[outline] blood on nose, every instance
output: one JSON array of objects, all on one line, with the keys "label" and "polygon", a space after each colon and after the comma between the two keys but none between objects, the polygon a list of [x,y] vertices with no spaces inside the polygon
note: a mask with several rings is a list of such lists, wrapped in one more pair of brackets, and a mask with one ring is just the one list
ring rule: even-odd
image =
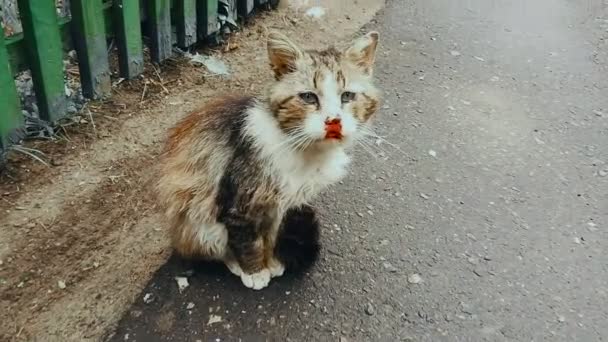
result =
[{"label": "blood on nose", "polygon": [[325,122],[326,139],[342,139],[342,132],[341,119],[337,118],[333,119],[327,119]]}]

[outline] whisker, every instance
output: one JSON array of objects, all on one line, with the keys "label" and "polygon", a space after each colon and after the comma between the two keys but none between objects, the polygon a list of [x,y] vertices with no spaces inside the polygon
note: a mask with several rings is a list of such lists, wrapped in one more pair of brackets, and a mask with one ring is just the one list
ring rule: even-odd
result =
[{"label": "whisker", "polygon": [[369,127],[361,126],[360,127],[360,133],[365,137],[369,137],[377,139],[405,155],[407,155],[399,146],[393,143],[392,143],[383,137],[372,131]]}]

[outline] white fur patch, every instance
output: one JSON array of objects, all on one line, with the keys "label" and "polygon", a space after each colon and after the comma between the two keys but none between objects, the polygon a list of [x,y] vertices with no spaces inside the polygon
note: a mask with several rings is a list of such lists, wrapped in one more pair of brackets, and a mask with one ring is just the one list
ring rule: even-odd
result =
[{"label": "white fur patch", "polygon": [[331,119],[336,118],[340,118],[342,114],[340,86],[339,85],[336,78],[332,72],[325,72],[322,84],[320,90],[322,94],[321,101],[321,110]]},{"label": "white fur patch", "polygon": [[356,81],[349,81],[349,82],[347,86],[347,90],[356,93],[361,93],[366,91],[368,87],[365,86],[364,83]]},{"label": "white fur patch", "polygon": [[259,290],[267,287],[269,283],[271,278],[271,274],[268,269],[264,269],[259,272],[252,274],[241,273],[241,280],[243,284],[247,287],[255,290]]},{"label": "white fur patch", "polygon": [[211,224],[205,224],[199,229],[197,233],[197,237],[208,255],[211,257],[222,257],[225,253],[226,248],[228,240],[228,233],[224,225],[220,223],[215,223]]},{"label": "white fur patch", "polygon": [[225,264],[231,273],[239,277],[243,274],[243,272],[240,266],[236,260],[232,260],[226,261],[225,259]]},{"label": "white fur patch", "polygon": [[274,258],[271,258],[268,263],[268,268],[272,277],[279,277],[283,275],[285,270],[285,266],[278,260]]},{"label": "white fur patch", "polygon": [[340,180],[345,176],[350,159],[340,144],[331,142],[323,143],[313,151],[304,152],[285,149],[285,142],[289,137],[280,129],[276,120],[266,109],[259,105],[249,110],[246,121],[246,133],[252,137],[261,155],[267,162],[268,168],[267,173],[279,183],[281,188],[282,204],[284,209],[306,203],[328,186]]},{"label": "white fur patch", "polygon": [[347,141],[351,140],[357,130],[357,122],[353,114],[343,108],[341,97],[342,95],[340,87],[336,78],[332,72],[326,72],[324,76],[320,91],[322,95],[320,99],[320,105],[321,109],[318,115],[309,115],[311,123],[307,121],[306,127],[314,127],[316,130],[320,124],[322,128],[322,134],[325,133],[325,120],[341,119],[342,134]]},{"label": "white fur patch", "polygon": [[322,139],[326,136],[325,126],[325,122],[326,118],[320,113],[317,112],[313,113],[309,113],[304,120],[303,125],[306,135],[314,139]]}]

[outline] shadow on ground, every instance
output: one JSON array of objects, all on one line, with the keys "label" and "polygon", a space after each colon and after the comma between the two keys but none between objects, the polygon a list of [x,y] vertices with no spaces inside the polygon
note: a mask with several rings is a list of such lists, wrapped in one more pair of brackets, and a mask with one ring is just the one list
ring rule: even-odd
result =
[{"label": "shadow on ground", "polygon": [[[282,318],[286,317],[290,312],[291,305],[297,301],[297,293],[308,286],[305,273],[289,273],[272,281],[268,288],[261,291],[255,291],[245,288],[237,277],[228,272],[224,265],[219,263],[197,262],[187,261],[174,254],[156,273],[137,298],[133,306],[123,316],[115,333],[105,341],[168,341],[175,340],[176,336],[189,336],[179,341],[212,341],[221,336],[224,342],[232,330],[239,331],[239,338],[246,340],[255,340],[267,338],[268,333],[263,327],[276,328]],[[189,286],[180,293],[175,277],[187,277]]]},{"label": "shadow on ground", "polygon": [[[118,329],[114,335],[106,339],[110,341],[165,341],[176,340],[176,336],[180,336],[179,341],[214,340],[220,336],[222,341],[231,335],[231,331],[238,331],[238,337],[234,336],[230,340],[234,339],[257,340],[266,338],[269,333],[265,327],[283,334],[280,321],[289,314],[298,313],[298,296],[306,287],[307,273],[318,259],[320,249],[319,240],[319,226],[314,209],[309,206],[291,210],[287,213],[275,253],[287,266],[287,274],[272,281],[269,287],[261,291],[250,290],[243,286],[239,278],[231,274],[222,263],[185,260],[174,254],[156,273],[121,320]],[[187,278],[189,285],[180,291],[176,277]],[[304,310],[304,317],[309,314]]]}]

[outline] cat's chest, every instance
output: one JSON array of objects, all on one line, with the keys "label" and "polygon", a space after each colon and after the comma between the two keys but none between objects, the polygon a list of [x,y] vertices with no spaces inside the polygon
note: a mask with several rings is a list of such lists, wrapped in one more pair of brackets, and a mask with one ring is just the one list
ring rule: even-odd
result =
[{"label": "cat's chest", "polygon": [[[339,151],[320,160],[309,162],[297,162],[291,161],[292,167],[283,168],[280,173],[281,184],[280,189],[282,196],[288,206],[297,206],[308,202],[326,188],[342,179],[346,174],[350,159],[343,151]],[[285,162],[291,162],[285,159]]]}]

